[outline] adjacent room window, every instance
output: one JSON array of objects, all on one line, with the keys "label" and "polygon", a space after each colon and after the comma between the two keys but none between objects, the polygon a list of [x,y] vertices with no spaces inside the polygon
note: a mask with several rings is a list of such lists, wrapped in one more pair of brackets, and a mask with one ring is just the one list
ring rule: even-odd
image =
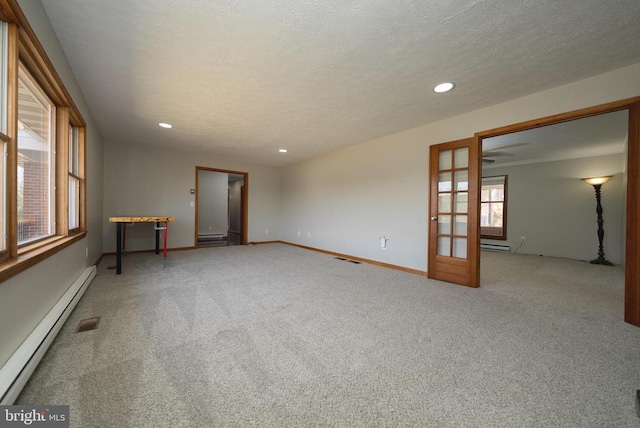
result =
[{"label": "adjacent room window", "polygon": [[481,198],[480,232],[481,238],[488,239],[506,240],[507,188],[507,176],[482,177]]},{"label": "adjacent room window", "polygon": [[18,138],[17,193],[18,245],[26,244],[55,234],[55,150],[54,141],[55,109],[53,104],[24,67],[20,64],[18,82]]}]

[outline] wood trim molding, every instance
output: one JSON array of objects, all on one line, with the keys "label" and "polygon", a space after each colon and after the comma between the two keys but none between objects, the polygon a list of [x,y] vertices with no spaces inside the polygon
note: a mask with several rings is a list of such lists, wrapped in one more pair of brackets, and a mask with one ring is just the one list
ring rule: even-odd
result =
[{"label": "wood trim molding", "polygon": [[[69,203],[68,196],[69,192],[68,177],[69,153],[68,147],[69,143],[69,135],[68,131],[69,123],[69,108],[65,107],[57,107],[55,120],[56,122],[56,138],[55,142],[56,170],[56,234],[63,236],[68,234]],[[68,203],[58,203],[65,200]]]},{"label": "wood trim molding", "polygon": [[14,259],[18,257],[17,234],[18,225],[17,210],[17,204],[18,200],[17,191],[17,175],[7,171],[16,171],[18,162],[17,143],[18,130],[17,125],[18,97],[18,72],[19,60],[18,53],[19,49],[18,44],[18,28],[16,24],[10,24],[8,31],[8,53],[7,76],[8,81],[7,90],[7,133],[10,141],[7,147],[8,156],[6,165],[7,215],[8,240],[7,245],[10,259]]},{"label": "wood trim molding", "polygon": [[0,20],[10,23],[17,23],[18,19],[13,10],[9,0],[0,0]]},{"label": "wood trim molding", "polygon": [[[198,248],[194,246],[187,246],[185,247],[177,247],[167,248],[168,253],[169,252],[183,251],[194,250]],[[127,250],[122,254],[149,253],[155,253],[155,249],[147,249],[143,250]],[[105,256],[115,256],[117,252],[104,252],[100,258],[99,261]]]},{"label": "wood trim molding", "polygon": [[518,132],[574,120],[627,109],[640,101],[640,96],[581,109],[522,122],[475,133],[475,135],[480,139]]},{"label": "wood trim molding", "polygon": [[93,264],[93,265],[98,266],[103,259],[105,255],[104,253],[102,254],[98,257],[98,258]]},{"label": "wood trim molding", "polygon": [[248,211],[249,189],[249,172],[229,170],[209,167],[197,166],[195,168],[195,214],[194,243],[194,248],[198,248],[197,244],[198,240],[198,226],[199,184],[199,171],[207,171],[224,173],[238,175],[242,175],[244,179],[243,189],[241,189],[241,203],[242,239],[242,245],[248,245]]},{"label": "wood trim molding", "polygon": [[80,204],[79,208],[80,212],[80,231],[83,232],[87,230],[87,177],[86,170],[87,162],[86,158],[87,154],[86,143],[86,127],[78,127],[78,167],[80,175]]},{"label": "wood trim molding", "polygon": [[633,325],[640,327],[640,204],[640,157],[640,101],[629,108],[629,116],[628,155],[627,180],[627,212],[625,266],[625,303],[624,320]]},{"label": "wood trim molding", "polygon": [[248,238],[248,210],[249,188],[249,176],[247,172],[244,176],[244,184],[241,188],[241,206],[242,228],[242,244],[247,246]]},{"label": "wood trim molding", "polygon": [[359,257],[344,254],[302,245],[283,241],[260,242],[262,243],[280,243],[304,249],[318,252],[330,255],[336,257],[340,257],[365,263],[396,270],[427,277],[428,276],[428,272],[410,268],[400,266]]},{"label": "wood trim molding", "polygon": [[198,248],[198,238],[199,218],[198,214],[199,206],[199,170],[196,165],[195,171],[194,204],[194,233],[193,244],[194,248]]}]

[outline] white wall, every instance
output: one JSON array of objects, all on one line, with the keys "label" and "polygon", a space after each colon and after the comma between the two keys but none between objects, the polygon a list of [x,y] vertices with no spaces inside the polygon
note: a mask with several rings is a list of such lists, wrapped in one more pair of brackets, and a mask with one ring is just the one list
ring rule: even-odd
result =
[{"label": "white wall", "polygon": [[[0,284],[0,366],[4,364],[86,267],[94,263],[102,254],[102,170],[103,142],[62,49],[52,29],[41,3],[34,0],[20,0],[19,3],[59,75],[87,123],[87,222],[88,232],[86,238],[76,243],[23,272]],[[84,255],[88,248],[88,257]]]},{"label": "white wall", "polygon": [[[104,203],[104,253],[115,253],[115,225],[108,222],[109,216],[144,215],[162,215],[175,216],[177,220],[169,225],[168,244],[170,248],[193,247],[195,234],[195,207],[190,205],[196,201],[189,189],[195,188],[195,166],[230,170],[248,173],[248,241],[280,240],[280,169],[224,159],[210,152],[174,150],[148,147],[131,144],[120,144],[109,141],[105,145],[104,168],[105,180]],[[154,248],[154,235],[150,225],[138,225],[127,229],[127,250],[141,250]],[[269,229],[269,235],[265,234],[265,229]]]},{"label": "white wall", "polygon": [[484,176],[508,175],[507,241],[481,240],[488,243],[510,245],[512,252],[519,247],[521,236],[525,236],[525,242],[517,253],[570,258],[580,260],[596,259],[598,249],[596,204],[594,188],[581,180],[581,178],[603,175],[614,175],[609,181],[602,186],[602,200],[605,235],[604,246],[607,259],[616,264],[623,263],[620,243],[624,236],[622,224],[624,155],[620,154],[607,156],[484,169]]},{"label": "white wall", "polygon": [[212,234],[217,233],[226,236],[228,227],[228,211],[229,175],[226,173],[204,170],[199,170],[198,175],[198,234]]},{"label": "white wall", "polygon": [[[282,240],[421,270],[427,270],[428,161],[429,145],[472,136],[476,132],[640,95],[640,63],[632,66],[433,123],[356,145],[283,168]],[[380,249],[378,238],[383,234],[390,239],[386,250]],[[455,91],[445,96],[456,96]]]}]

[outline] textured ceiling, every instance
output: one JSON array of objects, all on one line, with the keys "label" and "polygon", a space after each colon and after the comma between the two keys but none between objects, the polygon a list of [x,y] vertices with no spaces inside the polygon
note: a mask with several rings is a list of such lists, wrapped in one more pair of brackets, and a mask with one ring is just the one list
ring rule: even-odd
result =
[{"label": "textured ceiling", "polygon": [[[42,0],[99,128],[107,141],[214,151],[222,155],[261,164],[282,165],[350,145],[615,69],[640,61],[640,0],[583,0],[577,1],[533,0],[356,0],[225,0]],[[457,87],[449,94],[435,94],[431,88],[441,81],[454,81]],[[156,125],[162,121],[173,123],[174,129],[165,131]],[[276,152],[281,146],[290,150],[285,155]]]}]

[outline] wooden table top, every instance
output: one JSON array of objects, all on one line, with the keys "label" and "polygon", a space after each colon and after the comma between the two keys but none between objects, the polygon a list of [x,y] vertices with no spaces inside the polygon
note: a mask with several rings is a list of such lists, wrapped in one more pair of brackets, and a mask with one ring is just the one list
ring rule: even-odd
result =
[{"label": "wooden table top", "polygon": [[127,223],[150,222],[171,222],[175,221],[175,217],[171,216],[123,216],[119,217],[109,217],[109,222],[114,223]]}]

